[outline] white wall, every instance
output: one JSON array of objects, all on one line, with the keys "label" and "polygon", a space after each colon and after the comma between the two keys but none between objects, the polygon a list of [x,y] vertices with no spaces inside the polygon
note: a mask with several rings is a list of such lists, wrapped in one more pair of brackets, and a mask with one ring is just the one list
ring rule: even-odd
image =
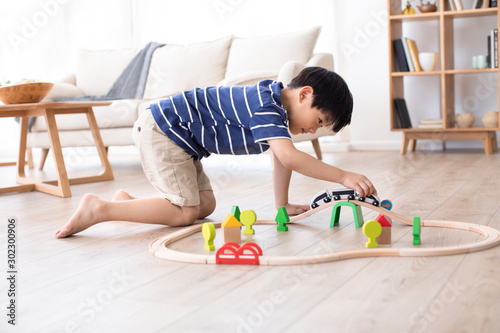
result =
[{"label": "white wall", "polygon": [[[389,131],[389,121],[387,0],[310,0],[306,2],[297,0],[102,0],[34,0],[12,1],[0,0],[0,79],[25,77],[41,80],[55,80],[74,69],[77,48],[115,48],[140,47],[152,40],[168,43],[186,43],[215,39],[226,35],[250,36],[299,30],[320,25],[323,29],[316,48],[316,52],[330,52],[334,54],[336,70],[346,79],[354,95],[355,106],[352,124],[342,138],[349,140],[353,149],[399,149],[402,134]],[[410,112],[415,123],[424,118],[432,117],[437,111],[435,106],[439,101],[439,88],[434,82],[419,83],[408,82]],[[493,93],[488,98],[479,100],[469,92],[480,86],[484,77],[457,77],[457,110],[498,110],[497,94]],[[470,23],[463,21],[457,27],[455,44],[467,46],[456,52],[457,64],[466,67],[473,52],[484,53],[483,42],[471,34]],[[421,50],[437,50],[436,28],[431,24],[424,27],[407,27],[408,36],[416,39]],[[0,141],[15,136],[11,119],[0,119]],[[474,23],[474,29],[489,31],[491,23],[487,19]],[[0,157],[8,148],[0,146]],[[470,143],[458,142],[465,146]]]},{"label": "white wall", "polygon": [[354,110],[352,122],[350,129],[351,137],[351,145],[353,149],[398,149],[400,140],[400,134],[390,132],[388,77],[387,6],[387,1],[381,0],[363,1],[360,7],[360,1],[336,0],[336,25],[338,42],[336,55],[338,71],[343,75],[350,87],[354,97]]},{"label": "white wall", "polygon": [[[399,149],[402,134],[389,131],[389,122],[388,37],[386,16],[387,0],[357,1],[340,0],[335,2],[336,24],[338,33],[337,68],[344,76],[350,85],[355,97],[355,109],[351,129],[351,145],[353,149],[378,149],[382,147]],[[498,76],[494,74],[483,74],[473,75],[455,75],[455,113],[471,112],[476,118],[475,126],[482,126],[481,119],[486,112],[498,110]],[[491,29],[496,26],[496,17],[454,19],[455,68],[470,69],[472,55],[487,54],[486,37]],[[414,127],[423,119],[440,117],[440,79],[436,77],[415,78],[405,78],[405,95]],[[439,52],[439,27],[436,21],[421,21],[414,23],[404,23],[403,36],[415,39],[420,51]],[[451,148],[460,147],[483,147],[480,140],[473,141],[451,141],[446,145]],[[461,0],[465,8],[471,8],[474,0]],[[442,147],[421,140],[427,148]],[[412,1],[414,8],[418,1]]]},{"label": "white wall", "polygon": [[[112,48],[141,47],[151,40],[168,43],[186,43],[210,40],[229,35],[252,36],[294,31],[316,26],[322,26],[323,30],[318,40],[316,51],[334,53],[336,45],[334,23],[334,3],[329,0],[311,0],[306,5],[300,0],[186,0],[182,1],[164,0],[35,0],[11,1],[0,0],[0,79],[12,79],[29,78],[39,80],[57,80],[74,69],[77,48],[103,49]],[[0,134],[0,140],[4,141],[8,137],[16,137],[17,133],[11,119],[0,119]],[[15,152],[11,147],[0,146],[0,155]]]},{"label": "white wall", "polygon": [[[58,80],[74,70],[76,53],[78,48],[116,48],[127,47],[132,43],[130,2],[119,0],[26,0],[18,1],[0,0],[0,80],[18,80],[22,78],[51,81]],[[0,159],[7,157],[11,159],[16,154],[18,133],[18,127],[11,118],[0,118],[0,142],[10,142],[0,146]]]},{"label": "white wall", "polygon": [[271,34],[298,30],[309,27],[323,26],[323,31],[318,41],[317,50],[330,52],[335,48],[334,31],[334,6],[332,1],[326,0],[311,0],[305,7],[303,1],[295,0],[200,0],[178,1],[144,0],[134,3],[134,22],[135,43],[141,45],[151,40],[155,40],[170,43],[185,43],[215,39],[226,35],[249,36]]}]

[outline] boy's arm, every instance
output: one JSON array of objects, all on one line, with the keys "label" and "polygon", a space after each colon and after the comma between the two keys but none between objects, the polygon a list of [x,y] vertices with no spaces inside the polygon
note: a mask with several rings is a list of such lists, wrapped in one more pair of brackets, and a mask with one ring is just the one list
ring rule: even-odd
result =
[{"label": "boy's arm", "polygon": [[355,190],[363,197],[373,194],[377,194],[376,189],[367,177],[356,173],[345,171],[322,162],[308,154],[296,149],[291,140],[284,139],[267,140],[275,157],[284,168],[295,171],[307,176],[318,179],[338,183]]},{"label": "boy's arm", "polygon": [[288,193],[292,170],[284,167],[275,154],[272,154],[273,166],[273,174],[274,188],[275,204],[277,209],[283,206],[285,207],[289,215],[297,215],[305,212],[310,209],[308,205],[300,205],[292,204],[288,202]]}]

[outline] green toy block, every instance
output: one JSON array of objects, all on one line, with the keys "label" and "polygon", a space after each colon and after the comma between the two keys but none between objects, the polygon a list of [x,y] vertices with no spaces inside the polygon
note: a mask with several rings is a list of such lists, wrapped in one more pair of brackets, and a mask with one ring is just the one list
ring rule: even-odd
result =
[{"label": "green toy block", "polygon": [[283,206],[281,207],[280,207],[276,216],[275,221],[279,224],[277,228],[278,231],[288,231],[288,227],[286,225],[290,220],[287,212],[285,207]]},{"label": "green toy block", "polygon": [[332,215],[331,219],[330,226],[331,227],[339,225],[340,213],[342,205],[343,206],[351,207],[353,209],[353,213],[355,225],[356,229],[357,228],[361,227],[364,223],[364,221],[362,213],[361,206],[355,204],[351,202],[346,202],[340,201],[342,202],[337,202],[334,206],[332,211]]},{"label": "green toy block", "polygon": [[239,207],[235,205],[235,206],[232,207],[231,214],[240,222],[241,222],[240,219],[240,211]]},{"label": "green toy block", "polygon": [[421,224],[420,217],[414,217],[413,220],[413,245],[420,245],[421,243],[420,235],[421,231]]},{"label": "green toy block", "polygon": [[284,225],[280,225],[277,227],[277,231],[288,231],[288,226]]}]

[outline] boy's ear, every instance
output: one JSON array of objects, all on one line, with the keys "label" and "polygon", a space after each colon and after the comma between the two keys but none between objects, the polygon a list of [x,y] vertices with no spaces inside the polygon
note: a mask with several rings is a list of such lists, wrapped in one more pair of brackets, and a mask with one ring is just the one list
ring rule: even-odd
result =
[{"label": "boy's ear", "polygon": [[306,99],[312,97],[313,93],[313,88],[310,86],[305,86],[301,88],[300,88],[298,96],[299,96],[299,102],[301,102]]}]

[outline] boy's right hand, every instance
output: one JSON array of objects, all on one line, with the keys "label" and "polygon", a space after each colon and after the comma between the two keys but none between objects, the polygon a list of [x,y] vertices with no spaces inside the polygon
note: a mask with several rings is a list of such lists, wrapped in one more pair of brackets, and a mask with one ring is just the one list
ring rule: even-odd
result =
[{"label": "boy's right hand", "polygon": [[305,205],[293,204],[287,203],[285,206],[288,215],[291,216],[299,215],[306,212],[310,209],[310,206],[309,205]]},{"label": "boy's right hand", "polygon": [[345,187],[353,189],[357,191],[361,197],[365,197],[373,194],[377,196],[377,192],[374,186],[371,182],[366,176],[352,172],[344,171],[345,174],[341,183]]}]

